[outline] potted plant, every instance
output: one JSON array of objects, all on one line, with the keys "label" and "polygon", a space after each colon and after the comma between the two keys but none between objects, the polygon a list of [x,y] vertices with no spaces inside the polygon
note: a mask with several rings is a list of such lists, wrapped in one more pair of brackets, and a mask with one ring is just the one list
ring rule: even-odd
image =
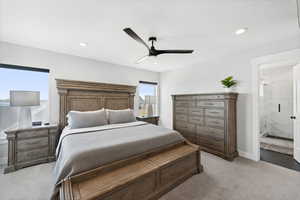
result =
[{"label": "potted plant", "polygon": [[237,81],[233,79],[233,76],[230,76],[228,77],[223,80],[221,80],[221,82],[225,89],[225,92],[232,92],[232,88],[237,85]]}]

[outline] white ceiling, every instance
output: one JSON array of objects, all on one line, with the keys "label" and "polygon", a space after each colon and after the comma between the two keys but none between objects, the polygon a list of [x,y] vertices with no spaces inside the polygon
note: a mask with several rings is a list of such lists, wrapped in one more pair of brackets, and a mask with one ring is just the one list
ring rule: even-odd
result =
[{"label": "white ceiling", "polygon": [[[90,58],[153,71],[164,71],[186,66],[221,56],[277,41],[290,37],[295,37],[299,32],[297,21],[296,0],[173,0],[111,0],[107,1],[99,0],[0,0],[0,40],[12,43]],[[159,39],[155,47],[167,49],[195,49],[194,53],[190,55],[162,55],[157,58],[157,65],[151,59],[141,64],[134,64],[137,59],[147,54],[146,48],[132,39],[121,30],[126,27],[130,27],[135,31],[145,40],[150,36],[155,36]],[[235,30],[244,27],[249,27],[249,32],[239,36],[234,35]],[[79,42],[86,42],[88,47],[80,47]]]}]

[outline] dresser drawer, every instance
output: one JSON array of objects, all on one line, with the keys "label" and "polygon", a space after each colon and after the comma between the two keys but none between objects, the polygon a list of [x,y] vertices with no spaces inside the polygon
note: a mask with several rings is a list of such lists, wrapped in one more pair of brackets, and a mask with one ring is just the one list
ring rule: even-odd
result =
[{"label": "dresser drawer", "polygon": [[196,126],[197,125],[183,122],[177,122],[176,120],[175,129],[179,131],[179,132],[181,131],[191,133],[196,133]]},{"label": "dresser drawer", "polygon": [[17,134],[18,139],[22,139],[35,137],[39,137],[48,136],[48,129],[42,129],[40,130],[36,130],[24,131],[20,133]]},{"label": "dresser drawer", "polygon": [[225,104],[223,101],[199,101],[197,104],[198,107],[217,107],[224,108]]},{"label": "dresser drawer", "polygon": [[176,114],[175,117],[176,121],[185,121],[185,123],[188,119],[187,115],[181,114]]},{"label": "dresser drawer", "polygon": [[224,95],[201,95],[196,98],[200,100],[206,100],[204,99],[211,100],[224,99]]},{"label": "dresser drawer", "polygon": [[225,109],[206,109],[205,112],[205,116],[212,117],[224,118],[225,111],[223,110]]},{"label": "dresser drawer", "polygon": [[198,136],[198,141],[200,146],[206,147],[209,148],[222,152],[224,152],[224,140],[214,138]]},{"label": "dresser drawer", "polygon": [[177,96],[176,95],[175,100],[191,100],[196,99],[195,96],[189,95],[191,96]]},{"label": "dresser drawer", "polygon": [[225,135],[224,129],[215,128],[209,127],[197,126],[197,135],[204,136],[209,136],[221,139],[224,139]]},{"label": "dresser drawer", "polygon": [[27,151],[17,152],[17,162],[22,162],[31,161],[43,158],[45,158],[49,155],[49,151],[48,147],[44,147],[46,148],[37,149],[29,151]]},{"label": "dresser drawer", "polygon": [[187,101],[176,101],[175,104],[176,109],[178,107],[183,107],[188,108],[189,106],[189,102]]},{"label": "dresser drawer", "polygon": [[182,113],[187,114],[188,110],[188,108],[186,107],[176,107],[175,109],[175,113]]},{"label": "dresser drawer", "polygon": [[192,123],[200,125],[204,125],[204,118],[201,116],[189,116],[189,123]]},{"label": "dresser drawer", "polygon": [[197,107],[199,108],[190,108],[189,113],[189,115],[196,116],[203,116],[204,114],[204,110],[205,109],[201,108]]},{"label": "dresser drawer", "polygon": [[209,117],[205,118],[206,121],[205,122],[206,126],[220,128],[224,129],[225,125],[225,121],[222,119],[207,118]]},{"label": "dresser drawer", "polygon": [[43,147],[47,147],[48,145],[48,137],[43,137],[41,138],[34,138],[30,139],[18,140],[17,145],[17,151],[24,151],[34,149],[38,149]]}]

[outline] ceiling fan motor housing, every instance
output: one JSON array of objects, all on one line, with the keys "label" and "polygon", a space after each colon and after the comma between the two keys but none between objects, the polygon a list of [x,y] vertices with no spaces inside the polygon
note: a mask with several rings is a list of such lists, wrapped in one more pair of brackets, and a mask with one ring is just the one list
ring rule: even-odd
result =
[{"label": "ceiling fan motor housing", "polygon": [[151,38],[150,36],[148,40],[151,41],[157,41],[157,38],[153,36]]},{"label": "ceiling fan motor housing", "polygon": [[149,52],[149,56],[157,56],[158,55],[154,46],[154,42],[158,41],[157,40],[157,38],[153,36],[152,37],[148,37],[150,38],[147,40],[151,42],[151,46]]}]

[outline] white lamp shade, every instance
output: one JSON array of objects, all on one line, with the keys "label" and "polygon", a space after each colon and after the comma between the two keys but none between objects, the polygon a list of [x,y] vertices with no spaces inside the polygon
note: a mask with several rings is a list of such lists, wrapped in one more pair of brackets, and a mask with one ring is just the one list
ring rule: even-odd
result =
[{"label": "white lamp shade", "polygon": [[39,106],[40,104],[40,92],[36,91],[22,91],[12,90],[14,91],[10,91],[10,106]]}]

